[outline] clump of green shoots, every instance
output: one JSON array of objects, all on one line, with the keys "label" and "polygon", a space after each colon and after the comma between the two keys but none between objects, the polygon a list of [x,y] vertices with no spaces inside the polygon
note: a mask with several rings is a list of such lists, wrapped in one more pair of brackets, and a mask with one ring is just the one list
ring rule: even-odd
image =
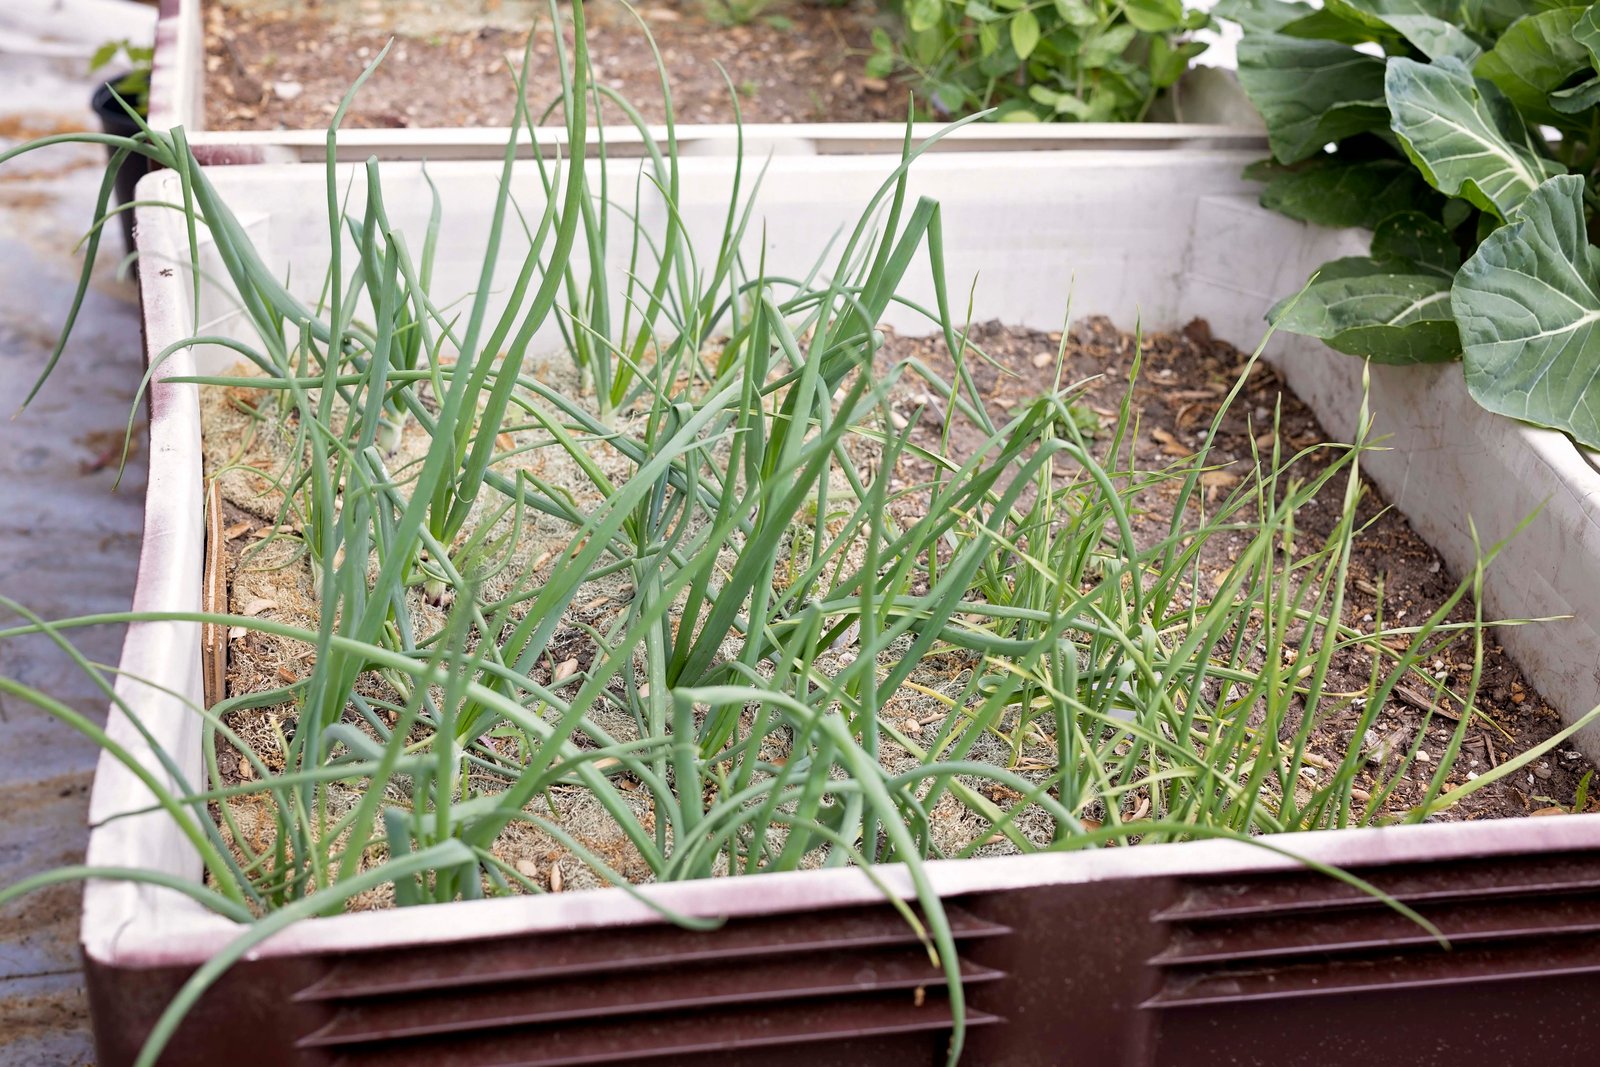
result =
[{"label": "clump of green shoots", "polygon": [[[221,344],[252,364],[257,376],[166,379],[261,389],[295,438],[281,483],[321,597],[314,629],[244,615],[180,614],[303,645],[315,665],[289,685],[191,709],[205,721],[206,780],[188,782],[158,745],[172,787],[50,696],[4,678],[0,688],[74,723],[139,775],[203,858],[205,886],[133,870],[97,874],[168,884],[247,926],[236,942],[194,977],[153,1032],[140,1063],[152,1064],[185,1011],[225,967],[290,921],[340,911],[353,896],[387,886],[398,907],[544,890],[494,851],[507,827],[533,823],[612,885],[637,888],[537,802],[558,785],[589,793],[658,881],[847,865],[907,864],[931,951],[949,979],[960,1055],[961,990],[950,929],[922,864],[943,855],[934,809],[949,799],[986,828],[953,855],[1001,838],[1021,852],[1365,824],[1379,818],[1387,791],[1354,801],[1359,745],[1311,784],[1303,772],[1309,739],[1330,708],[1356,705],[1369,726],[1395,685],[1446,642],[1480,641],[1484,624],[1445,620],[1477,576],[1420,626],[1360,632],[1341,621],[1366,434],[1302,478],[1307,456],[1260,455],[1222,501],[1206,501],[1207,450],[1163,472],[1137,469],[1126,405],[1101,452],[1084,435],[1068,382],[995,423],[962,367],[973,349],[945,300],[939,205],[908,199],[905,176],[926,144],[907,148],[830,262],[783,278],[744,258],[752,209],[740,172],[715,249],[693,248],[677,207],[681,186],[671,122],[625,193],[589,120],[600,99],[638,115],[591,79],[579,3],[570,66],[552,115],[566,127],[559,151],[537,137],[524,99],[507,146],[478,281],[461,305],[432,278],[437,235],[450,221],[437,194],[418,257],[386,212],[379,164],[342,172],[329,131],[326,204],[331,265],[315,298],[297,296],[268,269],[176,130],[97,140],[177,173],[193,262],[205,228],[255,339],[193,336],[157,355],[152,376],[180,349]],[[927,321],[958,358],[951,380],[885,354],[879,324],[920,252],[932,263],[937,297]],[[938,656],[974,665],[932,735],[909,736],[884,710]],[[501,434],[530,426],[589,479],[592,507],[508,462]],[[569,529],[568,548],[500,595],[487,592],[534,515]],[[585,395],[564,395],[530,372],[528,359],[550,326],[581,370]],[[626,576],[627,602],[603,627],[576,624],[570,609],[598,577]],[[1342,480],[1341,520],[1324,543],[1302,550],[1294,512]],[[1172,482],[1180,497],[1169,532],[1141,545],[1129,521],[1145,493]],[[237,731],[237,717],[254,708],[284,708],[280,770]],[[945,432],[926,437],[892,411],[909,376],[933,397]],[[1355,648],[1371,655],[1371,683],[1355,695],[1327,691],[1332,656]],[[1222,534],[1243,539],[1237,563],[1215,589],[1198,569],[1202,547]],[[273,821],[264,848],[238,829],[229,802],[260,798]],[[973,749],[992,737],[1048,755],[1033,769],[975,758]],[[534,211],[512,195],[528,171],[514,164],[522,124],[536,144]],[[70,651],[69,631],[126,615],[18,624],[0,639],[45,631]],[[106,668],[76,659],[139,731],[145,726]],[[589,645],[588,663],[563,676],[547,668],[574,633]],[[956,419],[981,429],[982,444],[962,456],[947,446]],[[1492,777],[1441,794],[1444,759],[1418,819]],[[401,438],[425,435],[420,461],[391,470]],[[231,751],[252,773],[230,785],[218,757]],[[666,207],[661,230],[640,223],[649,197]],[[629,470],[615,479],[594,456],[612,448]],[[899,474],[913,457],[936,471],[923,482]],[[1025,815],[1049,821],[1043,839],[1019,828]],[[910,756],[911,768],[889,769],[891,747]],[[653,819],[640,817],[633,790],[649,796]],[[1017,799],[1000,807],[983,786]],[[625,248],[626,271],[605,268]]]}]

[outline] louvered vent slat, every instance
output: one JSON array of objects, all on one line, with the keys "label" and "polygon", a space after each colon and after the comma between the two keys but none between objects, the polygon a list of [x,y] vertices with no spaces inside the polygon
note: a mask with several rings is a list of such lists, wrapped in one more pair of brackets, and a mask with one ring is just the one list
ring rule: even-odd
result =
[{"label": "louvered vent slat", "polygon": [[[745,962],[688,970],[651,970],[600,975],[572,980],[558,979],[489,990],[455,990],[445,997],[418,994],[357,1001],[341,1006],[332,1022],[299,1043],[304,1048],[521,1024],[570,1022],[584,1019],[660,1013],[717,1006],[915,989],[943,983],[944,978],[925,955],[881,951],[835,955],[792,966]],[[963,984],[973,985],[1001,978],[1001,972],[966,962],[962,968]]]},{"label": "louvered vent slat", "polygon": [[[836,949],[920,944],[914,930],[890,908],[821,911],[799,924],[790,916],[743,920],[718,930],[698,932],[663,926],[611,929],[604,932],[496,940],[474,946],[470,952],[459,945],[418,946],[399,953],[367,953],[337,962],[323,979],[296,994],[296,1001],[334,1000],[531,978],[577,975],[615,970],[620,944],[626,944],[626,957],[632,966],[689,964],[706,960],[724,960]],[[978,918],[958,908],[946,908],[957,941],[1008,934],[1010,929]]]},{"label": "louvered vent slat", "polygon": [[1385,892],[1411,906],[1450,940],[1447,949],[1429,932],[1376,897],[1313,872],[1288,872],[1241,881],[1190,880],[1174,905],[1154,914],[1153,921],[1169,928],[1165,948],[1148,960],[1160,973],[1159,989],[1142,1004],[1145,1009],[1162,1010],[1583,974],[1600,972],[1600,854],[1573,854],[1386,869],[1373,880]]},{"label": "louvered vent slat", "polygon": [[[422,959],[369,953],[341,960],[295,999],[316,1007],[320,1025],[295,1043],[306,1055],[346,1067],[440,1067],[445,1064],[512,1065],[622,1064],[718,1050],[813,1046],[847,1039],[938,1044],[937,1034],[952,1025],[945,980],[912,928],[893,908],[879,907],[819,913],[800,923],[792,917],[735,921],[722,930],[698,932],[663,926],[524,938],[424,951]],[[1009,934],[1009,929],[950,906],[948,912],[958,946]],[[964,986],[979,986],[1004,977],[1003,972],[958,958]],[[999,1019],[982,1011],[967,1014],[970,1025],[986,1025]]]},{"label": "louvered vent slat", "polygon": [[[936,1033],[950,1027],[950,1011],[944,1000],[926,1000],[919,1008],[909,993],[896,996],[777,1006],[757,1013],[735,1008],[656,1018],[626,1026],[591,1023],[417,1039],[348,1051],[333,1061],[335,1067],[449,1067],[471,1064],[475,1067],[569,1067],[631,1063],[732,1051],[749,1051],[752,1062],[761,1062],[757,1049],[899,1034]],[[983,1027],[1001,1020],[983,1012],[968,1012],[968,1026]]]}]

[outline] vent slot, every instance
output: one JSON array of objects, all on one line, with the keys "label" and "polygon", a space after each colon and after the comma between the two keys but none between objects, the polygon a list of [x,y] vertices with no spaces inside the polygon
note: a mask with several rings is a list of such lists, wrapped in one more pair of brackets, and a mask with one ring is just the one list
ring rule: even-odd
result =
[{"label": "vent slot", "polygon": [[[717,930],[698,932],[663,925],[483,942],[475,945],[420,946],[403,952],[360,954],[337,962],[323,979],[296,994],[295,1000],[321,1001],[493,983],[508,980],[611,972],[618,969],[619,954],[630,966],[675,965],[803,952],[895,946],[921,946],[916,934],[901,916],[887,908],[819,912],[800,922],[790,915],[737,921]],[[1008,934],[1009,928],[982,920],[956,907],[945,908],[954,938],[959,942]]]},{"label": "vent slot", "polygon": [[[554,1067],[571,1064],[611,1064],[724,1051],[903,1036],[916,1048],[952,1025],[944,976],[900,914],[882,907],[794,917],[737,921],[718,931],[698,932],[657,925],[428,949],[421,962],[388,952],[341,959],[295,999],[319,1007],[320,1026],[297,1041],[295,1047],[345,1067],[400,1067],[462,1063]],[[1007,928],[953,907],[948,912],[958,945],[1010,933]],[[964,987],[983,985],[1005,977],[999,970],[958,958]],[[999,1022],[996,1015],[968,1010],[969,1026]]]},{"label": "vent slot", "polygon": [[[929,1045],[951,1025],[948,1004],[941,999],[917,1006],[912,996],[903,994],[895,998],[877,997],[844,1001],[777,1005],[758,1012],[735,1009],[697,1011],[653,1020],[640,1025],[582,1024],[408,1040],[346,1052],[334,1061],[335,1067],[439,1067],[469,1063],[477,1067],[570,1067],[698,1057],[713,1054],[899,1035],[927,1035]],[[968,1027],[982,1027],[1001,1021],[990,1014],[968,1011]]]},{"label": "vent slot", "polygon": [[1514,861],[1477,860],[1375,871],[1370,881],[1432,922],[1451,944],[1446,949],[1430,932],[1371,895],[1311,871],[1224,882],[1197,879],[1186,882],[1176,904],[1153,915],[1153,921],[1168,928],[1164,949],[1148,960],[1160,973],[1159,990],[1142,1004],[1150,1010],[1539,978],[1600,972],[1600,856],[1517,857]]}]

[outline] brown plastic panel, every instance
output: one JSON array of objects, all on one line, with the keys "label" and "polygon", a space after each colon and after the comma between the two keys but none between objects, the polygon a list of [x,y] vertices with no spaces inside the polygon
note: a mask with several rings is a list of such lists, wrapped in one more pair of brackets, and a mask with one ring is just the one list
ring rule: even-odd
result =
[{"label": "brown plastic panel", "polygon": [[[1425,915],[1451,941],[1448,949],[1374,896],[1296,867],[1191,876],[1167,867],[1092,880],[966,891],[946,901],[958,940],[970,1028],[965,1063],[982,1067],[1385,1064],[1516,1067],[1588,1062],[1600,1044],[1600,999],[1588,994],[1600,974],[1600,848],[1346,866]],[[201,1002],[162,1062],[170,1067],[410,1067],[598,1065],[816,1067],[935,1067],[943,1062],[951,1021],[944,983],[902,917],[888,904],[828,908],[775,893],[771,912],[730,920],[723,929],[698,933],[668,925],[591,927],[378,951],[303,952],[241,963]],[[87,969],[102,1067],[124,1067],[186,971],[91,965]]]}]

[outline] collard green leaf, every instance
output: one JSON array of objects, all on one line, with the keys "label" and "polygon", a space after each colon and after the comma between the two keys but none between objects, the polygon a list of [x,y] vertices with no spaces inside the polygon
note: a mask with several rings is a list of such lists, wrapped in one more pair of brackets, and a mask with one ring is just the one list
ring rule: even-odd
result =
[{"label": "collard green leaf", "polygon": [[1431,215],[1417,211],[1401,211],[1386,218],[1376,227],[1370,250],[1372,257],[1381,260],[1403,260],[1414,264],[1426,272],[1437,273],[1447,278],[1453,278],[1462,261],[1461,251],[1448,230]]},{"label": "collard green leaf", "polygon": [[1449,6],[1434,0],[1327,0],[1326,10],[1336,16],[1362,25],[1376,37],[1386,34],[1401,37],[1431,59],[1452,56],[1470,63],[1482,52],[1476,41],[1450,20],[1452,13]]},{"label": "collard green leaf", "polygon": [[1474,399],[1487,410],[1567,432],[1584,445],[1600,448],[1600,250],[1588,244],[1581,177],[1574,175],[1551,178],[1525,199],[1512,220],[1487,238],[1459,272],[1450,298],[1462,336],[1467,384]]},{"label": "collard green leaf", "polygon": [[1362,19],[1344,17],[1326,6],[1283,25],[1276,32],[1296,38],[1311,39],[1354,45],[1377,41],[1387,33],[1384,29],[1371,27]]},{"label": "collard green leaf", "polygon": [[1363,132],[1384,129],[1390,118],[1384,95],[1384,61],[1336,43],[1298,39],[1277,34],[1247,35],[1238,47],[1239,82],[1264,119],[1274,157],[1284,164],[1311,158],[1328,143]]},{"label": "collard green leaf", "polygon": [[1371,228],[1398,212],[1439,208],[1442,200],[1410,164],[1397,159],[1347,161],[1337,155],[1315,157],[1291,168],[1274,164],[1256,165],[1246,171],[1246,177],[1268,182],[1259,199],[1263,206],[1292,218],[1322,226]]},{"label": "collard green leaf", "polygon": [[1405,365],[1452,360],[1461,352],[1450,303],[1450,278],[1448,272],[1406,260],[1351,257],[1326,264],[1303,293],[1280,302],[1267,315],[1282,330],[1320,338],[1332,348],[1381,363]]},{"label": "collard green leaf", "polygon": [[1550,104],[1555,110],[1566,115],[1573,115],[1585,112],[1600,105],[1600,75],[1573,87],[1550,95]]},{"label": "collard green leaf", "polygon": [[1220,0],[1212,10],[1216,17],[1237,23],[1248,32],[1272,32],[1314,11],[1310,5],[1286,0]]},{"label": "collard green leaf", "polygon": [[1537,158],[1524,145],[1514,143],[1501,128],[1506,119],[1496,112],[1487,92],[1476,83],[1463,63],[1447,57],[1426,65],[1400,56],[1389,59],[1385,83],[1392,129],[1430,184],[1448,195],[1462,197],[1504,219],[1547,175],[1546,167],[1560,168]]},{"label": "collard green leaf", "polygon": [[1577,21],[1574,30],[1574,39],[1585,48],[1589,56],[1591,65],[1596,71],[1600,71],[1600,2],[1586,9]]},{"label": "collard green leaf", "polygon": [[[1564,8],[1522,17],[1511,25],[1491,50],[1479,59],[1474,70],[1476,76],[1492,81],[1530,120],[1572,128],[1573,119],[1552,105],[1550,95],[1563,88],[1574,76],[1590,69],[1590,53],[1574,36],[1581,13],[1578,9]],[[1586,118],[1578,128],[1588,129]]]}]

